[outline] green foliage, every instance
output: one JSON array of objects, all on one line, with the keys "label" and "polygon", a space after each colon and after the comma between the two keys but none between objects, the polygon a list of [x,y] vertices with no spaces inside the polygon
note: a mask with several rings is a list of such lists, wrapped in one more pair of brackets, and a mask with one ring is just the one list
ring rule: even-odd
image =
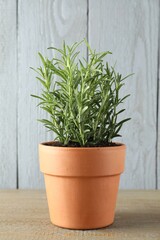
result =
[{"label": "green foliage", "polygon": [[[108,52],[97,53],[91,49],[87,41],[85,40],[79,43],[75,43],[71,46],[67,46],[64,42],[62,49],[52,48],[54,47],[48,48],[57,52],[61,56],[58,58],[55,57],[50,60],[44,57],[39,53],[43,66],[36,69],[34,69],[38,74],[37,80],[42,84],[43,89],[40,96],[30,95],[40,100],[39,106],[49,114],[50,118],[39,120],[46,127],[57,135],[56,140],[65,146],[69,146],[74,143],[77,146],[100,146],[109,145],[114,137],[119,137],[122,126],[129,118],[118,121],[119,115],[126,110],[118,107],[129,95],[120,98],[119,94],[125,80],[129,75],[123,78],[120,74],[115,71],[114,67],[110,67],[108,63],[102,59],[107,55],[112,53]],[[78,47],[84,41],[89,51],[89,57],[88,62],[84,57],[82,62],[78,57],[79,52],[76,51]]]}]

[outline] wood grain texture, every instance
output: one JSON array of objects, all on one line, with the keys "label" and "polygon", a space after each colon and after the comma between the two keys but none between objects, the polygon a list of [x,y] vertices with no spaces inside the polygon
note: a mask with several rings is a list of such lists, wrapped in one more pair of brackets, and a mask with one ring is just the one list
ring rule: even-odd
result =
[{"label": "wood grain texture", "polygon": [[152,240],[150,239],[159,240],[160,238],[160,230],[159,226],[160,220],[160,191],[119,191],[114,224],[105,228],[94,230],[87,230],[83,231],[79,230],[70,230],[57,227],[50,223],[48,210],[46,196],[44,191],[32,190],[29,191],[25,190],[14,190],[10,191],[0,190],[0,240],[17,240],[21,239],[26,240],[55,240],[96,240],[103,240],[107,239],[120,240],[126,240],[130,239],[137,240]]},{"label": "wood grain texture", "polygon": [[126,84],[123,93],[131,93],[131,97],[126,101],[125,106],[127,110],[125,116],[133,118],[130,122],[125,125],[121,133],[123,137],[122,141],[127,144],[127,150],[126,169],[124,174],[121,179],[121,188],[131,188],[154,189],[156,186],[156,126],[157,90],[157,64],[158,42],[158,27],[159,5],[159,1],[155,0],[151,1],[143,0],[137,0],[133,1],[123,0],[119,1],[115,0],[102,0],[98,1],[94,0],[89,0],[89,41],[92,47],[102,51],[109,50],[113,52],[113,56],[108,57],[108,59],[111,63],[115,63],[117,59],[116,69],[120,72],[125,75],[129,73],[135,73],[135,75],[126,81]]},{"label": "wood grain texture", "polygon": [[16,149],[17,144],[16,135],[16,103],[17,81],[17,60],[16,29],[16,0],[5,0],[7,1],[0,0],[0,188],[16,188],[16,163],[17,153]]},{"label": "wood grain texture", "polygon": [[[87,28],[87,1],[71,0],[66,1],[58,0],[53,1],[37,0],[38,1],[29,0],[25,1],[19,0],[18,17],[19,21],[18,30],[18,48],[19,80],[18,109],[18,142],[19,172],[19,188],[40,188],[44,186],[43,179],[39,169],[37,147],[38,149],[38,143],[47,140],[53,140],[53,134],[46,134],[46,130],[41,123],[37,123],[36,119],[40,118],[44,118],[45,114],[36,107],[37,101],[31,98],[29,94],[38,94],[41,90],[41,86],[35,79],[35,73],[30,70],[29,67],[38,67],[40,63],[37,54],[38,50],[49,57],[51,56],[51,50],[46,50],[50,45],[60,47],[63,39],[69,44],[82,39],[86,36]],[[86,54],[86,49],[83,49],[83,53]]]}]

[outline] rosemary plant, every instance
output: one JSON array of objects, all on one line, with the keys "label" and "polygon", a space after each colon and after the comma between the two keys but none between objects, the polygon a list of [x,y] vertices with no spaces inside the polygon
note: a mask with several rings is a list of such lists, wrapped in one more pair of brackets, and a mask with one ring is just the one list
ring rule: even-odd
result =
[{"label": "rosemary plant", "polygon": [[[86,40],[79,43],[75,43],[71,46],[66,45],[64,41],[62,49],[52,47],[48,48],[57,51],[60,56],[59,58],[53,57],[50,61],[48,58],[44,58],[40,52],[39,54],[43,67],[41,66],[34,70],[38,73],[37,80],[41,83],[43,88],[40,95],[30,95],[37,98],[40,100],[38,105],[49,114],[49,118],[40,120],[48,129],[56,134],[55,140],[62,146],[103,146],[112,145],[112,139],[121,135],[119,133],[123,124],[131,118],[127,118],[118,121],[119,115],[126,110],[120,106],[129,95],[129,94],[121,98],[119,94],[125,80],[129,75],[125,77],[115,71],[114,67],[109,66],[108,62],[104,62],[104,57],[112,52],[107,51],[100,53],[93,51]],[[77,49],[82,42],[86,44],[89,52],[88,61],[85,58],[81,59],[78,58],[79,52]]]}]

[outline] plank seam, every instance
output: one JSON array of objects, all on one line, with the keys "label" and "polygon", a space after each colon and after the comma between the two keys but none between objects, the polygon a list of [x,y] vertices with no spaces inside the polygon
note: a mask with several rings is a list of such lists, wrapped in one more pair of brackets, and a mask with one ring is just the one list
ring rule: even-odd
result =
[{"label": "plank seam", "polygon": [[159,71],[160,55],[160,43],[159,45],[160,39],[160,29],[159,31],[160,23],[160,0],[159,0],[159,4],[158,19],[158,46],[157,67],[157,101],[156,118],[156,155],[155,172],[156,184],[155,188],[158,189],[158,156],[159,158],[158,153],[158,149],[159,137],[158,139],[159,126],[158,121],[159,123],[159,96],[160,98],[159,91],[159,86],[160,88],[159,81],[159,77],[160,71]]},{"label": "plank seam", "polygon": [[[89,43],[89,0],[87,0],[87,37],[86,35],[88,43]],[[88,54],[89,56],[89,52],[87,47],[86,53],[87,51],[87,62],[89,58]]]},{"label": "plank seam", "polygon": [[[19,172],[18,168],[19,163],[18,154],[18,91],[17,89],[16,95],[16,186],[17,190],[19,187]],[[18,82],[19,84],[18,67],[18,29],[19,31],[18,26],[18,0],[16,0],[16,63],[17,79],[17,85],[18,87],[16,88],[19,89],[19,85]]]}]

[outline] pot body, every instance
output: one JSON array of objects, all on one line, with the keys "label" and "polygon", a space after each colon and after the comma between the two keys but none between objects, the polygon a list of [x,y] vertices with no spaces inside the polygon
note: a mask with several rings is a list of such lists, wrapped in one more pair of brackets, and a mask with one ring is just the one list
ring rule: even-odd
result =
[{"label": "pot body", "polygon": [[39,145],[40,169],[44,174],[46,189],[48,203],[51,222],[56,225],[61,227],[73,229],[94,229],[107,226],[113,223],[120,176],[124,169],[124,165],[126,146],[122,144],[118,146],[110,147],[73,148],[63,147],[53,147],[43,143]]}]

